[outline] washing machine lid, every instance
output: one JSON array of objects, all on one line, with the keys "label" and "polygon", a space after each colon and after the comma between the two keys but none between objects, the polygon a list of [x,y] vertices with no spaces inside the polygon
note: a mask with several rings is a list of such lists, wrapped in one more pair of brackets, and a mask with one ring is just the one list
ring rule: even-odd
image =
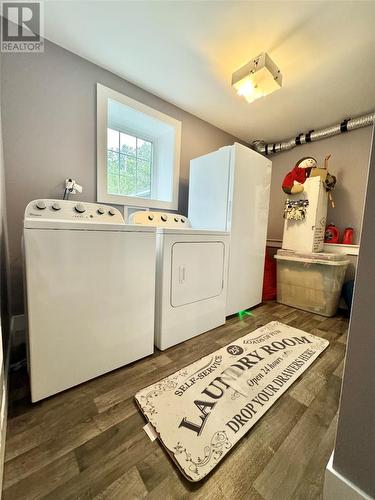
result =
[{"label": "washing machine lid", "polygon": [[221,237],[225,237],[230,235],[230,233],[225,231],[211,230],[200,229],[188,228],[177,228],[173,227],[169,228],[163,227],[157,227],[156,234],[164,234],[187,235],[198,235],[205,236],[203,235],[211,236],[216,235]]},{"label": "washing machine lid", "polygon": [[135,225],[148,226],[153,226],[157,228],[156,231],[159,235],[167,234],[174,235],[180,235],[215,236],[224,237],[229,235],[229,232],[217,230],[195,229],[191,227],[191,223],[187,217],[183,215],[169,212],[147,211],[138,211],[131,214],[129,218],[129,222]]},{"label": "washing machine lid", "polygon": [[136,226],[131,224],[117,223],[96,223],[85,220],[70,221],[41,219],[25,219],[24,224],[24,229],[37,229],[60,230],[99,231],[108,231],[131,232],[142,232],[155,233],[155,227],[149,226]]},{"label": "washing machine lid", "polygon": [[53,199],[40,199],[31,201],[27,206],[25,210],[24,221],[24,229],[31,229],[72,230],[114,231],[129,232],[156,232],[154,227],[125,224],[124,219],[120,211],[114,207],[96,203],[92,203],[77,201]]}]

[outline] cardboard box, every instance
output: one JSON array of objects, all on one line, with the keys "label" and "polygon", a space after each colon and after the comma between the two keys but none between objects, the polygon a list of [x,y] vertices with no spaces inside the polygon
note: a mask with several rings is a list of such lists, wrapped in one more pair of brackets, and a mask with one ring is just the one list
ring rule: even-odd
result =
[{"label": "cardboard box", "polygon": [[321,176],[315,176],[307,179],[304,184],[305,189],[303,193],[292,195],[288,195],[288,199],[295,200],[306,199],[310,202],[307,210],[305,219],[300,221],[292,220],[285,220],[284,228],[282,248],[302,252],[319,252],[323,250],[327,213],[328,195],[321,180]]}]

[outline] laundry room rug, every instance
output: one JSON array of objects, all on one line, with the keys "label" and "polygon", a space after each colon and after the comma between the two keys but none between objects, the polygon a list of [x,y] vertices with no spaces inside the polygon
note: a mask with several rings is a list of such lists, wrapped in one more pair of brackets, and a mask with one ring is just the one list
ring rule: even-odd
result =
[{"label": "laundry room rug", "polygon": [[147,431],[158,437],[184,475],[191,481],[198,481],[208,474],[267,411],[275,402],[329,345],[328,341],[287,325],[274,321],[238,339],[232,343],[193,363],[157,383],[142,390],[135,395],[136,401],[148,421]]}]

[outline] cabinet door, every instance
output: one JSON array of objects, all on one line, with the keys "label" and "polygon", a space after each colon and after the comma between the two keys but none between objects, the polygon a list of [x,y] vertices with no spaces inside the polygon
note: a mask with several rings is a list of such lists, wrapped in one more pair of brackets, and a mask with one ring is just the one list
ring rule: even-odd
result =
[{"label": "cabinet door", "polygon": [[211,298],[220,295],[223,289],[224,249],[224,243],[213,241],[211,242],[192,242],[188,243],[182,242],[175,243],[172,248],[172,269],[171,292],[171,306],[177,307]]},{"label": "cabinet door", "polygon": [[228,224],[228,206],[230,194],[230,161],[231,147],[226,147],[198,158],[193,159],[190,163],[188,217],[193,227],[199,229],[227,230]]},{"label": "cabinet door", "polygon": [[235,144],[234,152],[232,156],[234,175],[232,213],[230,226],[231,238],[227,300],[227,316],[260,303],[262,299],[262,291],[269,204],[271,173],[271,161],[259,154],[239,144]]}]

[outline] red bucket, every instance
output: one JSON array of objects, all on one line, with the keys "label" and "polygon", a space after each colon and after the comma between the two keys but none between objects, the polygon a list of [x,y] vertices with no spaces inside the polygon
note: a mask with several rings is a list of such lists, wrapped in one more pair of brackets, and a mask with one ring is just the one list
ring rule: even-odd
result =
[{"label": "red bucket", "polygon": [[275,259],[266,253],[265,259],[264,274],[263,286],[262,299],[263,301],[272,300],[276,300],[276,263]]}]

